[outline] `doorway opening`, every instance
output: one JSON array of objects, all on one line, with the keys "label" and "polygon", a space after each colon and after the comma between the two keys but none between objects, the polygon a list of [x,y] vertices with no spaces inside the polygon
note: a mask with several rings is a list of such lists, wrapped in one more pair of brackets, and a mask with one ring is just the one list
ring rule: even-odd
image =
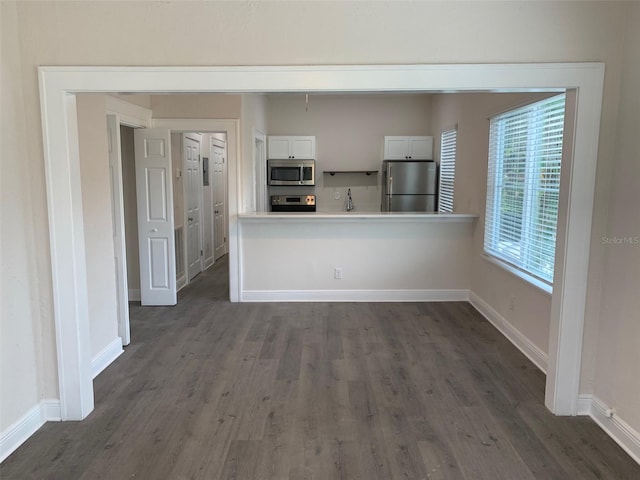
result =
[{"label": "doorway opening", "polygon": [[[228,149],[228,140],[237,138],[235,121],[195,120],[196,127],[210,127],[211,132],[201,128],[199,132],[180,128],[186,120],[175,120],[173,125],[162,125],[170,142],[170,165],[164,177],[167,182],[166,210],[174,214],[167,216],[171,223],[171,256],[167,255],[167,264],[174,273],[173,304],[177,303],[177,292],[228,252],[227,243],[228,236],[227,161],[229,149],[235,156],[235,148]],[[138,120],[126,110],[130,108],[109,96],[107,108],[107,125],[111,179],[112,212],[114,221],[114,243],[118,297],[118,334],[124,346],[130,343],[129,301],[141,301],[141,273],[151,270],[148,264],[142,266],[140,253],[144,248],[144,242],[140,242],[140,217],[144,218],[153,209],[141,204],[138,192],[148,187],[149,175],[140,182],[140,171],[136,172],[136,135],[146,135],[152,125],[150,110],[148,122],[138,111]],[[222,167],[216,180],[209,160],[212,145]],[[224,243],[216,248],[217,257],[214,257],[215,236],[222,238]],[[155,304],[153,299],[147,305]],[[221,272],[228,272],[224,267]]]},{"label": "doorway opening", "polygon": [[[75,93],[82,91],[95,92],[123,91],[130,92],[222,92],[397,91],[478,91],[554,91],[560,88],[575,88],[578,96],[573,158],[580,158],[580,168],[571,168],[567,196],[568,211],[559,235],[558,286],[553,293],[546,404],[553,413],[571,415],[577,412],[586,293],[586,272],[588,267],[591,221],[604,73],[603,64],[586,64],[417,65],[272,67],[102,67],[40,67],[40,77],[45,165],[47,180],[54,305],[57,339],[60,400],[63,420],[82,419],[93,409],[93,391],[88,367],[90,363],[86,295],[86,263],[82,238],[84,226],[81,211],[73,206],[76,201],[81,205],[81,193],[78,178],[78,156]],[[237,200],[243,192],[235,157],[229,164],[229,184],[234,186],[229,197],[230,300],[237,301],[241,299],[242,265],[237,214],[246,211]],[[188,122],[187,131],[200,131],[200,127]],[[229,128],[237,135],[238,122]]]}]

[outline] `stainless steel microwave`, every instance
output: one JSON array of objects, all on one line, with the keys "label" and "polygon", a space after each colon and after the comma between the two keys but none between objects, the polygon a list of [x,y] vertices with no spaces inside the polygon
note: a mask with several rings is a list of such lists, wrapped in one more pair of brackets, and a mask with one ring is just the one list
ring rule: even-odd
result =
[{"label": "stainless steel microwave", "polygon": [[268,185],[293,186],[311,186],[315,185],[315,160],[297,160],[292,159],[288,160],[268,160]]}]

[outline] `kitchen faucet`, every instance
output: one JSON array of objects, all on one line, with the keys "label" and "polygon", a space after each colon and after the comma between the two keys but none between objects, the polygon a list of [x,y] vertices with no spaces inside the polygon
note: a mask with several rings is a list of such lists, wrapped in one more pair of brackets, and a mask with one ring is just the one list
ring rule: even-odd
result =
[{"label": "kitchen faucet", "polygon": [[353,199],[352,201],[351,191],[349,187],[347,194],[346,209],[347,212],[353,211],[354,210]]}]

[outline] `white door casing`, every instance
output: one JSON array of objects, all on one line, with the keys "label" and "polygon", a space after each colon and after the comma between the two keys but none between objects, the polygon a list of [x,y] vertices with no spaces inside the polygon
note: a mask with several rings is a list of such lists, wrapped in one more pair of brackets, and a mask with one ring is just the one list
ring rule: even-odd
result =
[{"label": "white door casing", "polygon": [[200,148],[200,141],[195,139],[201,137],[185,133],[182,138],[183,144],[182,154],[183,158],[183,169],[185,173],[183,186],[186,212],[185,223],[186,227],[187,271],[188,280],[190,281],[203,270],[202,221],[202,180]]},{"label": "white door casing", "polygon": [[[75,92],[114,92],[123,91],[139,93],[223,92],[396,91],[440,91],[448,89],[463,91],[554,91],[574,87],[578,93],[573,162],[580,158],[580,167],[572,171],[566,221],[558,227],[567,230],[557,250],[564,251],[556,282],[561,288],[553,290],[550,342],[546,405],[555,414],[571,415],[576,413],[580,372],[595,180],[604,78],[604,63],[391,65],[204,67],[38,66],[49,229],[53,300],[61,413],[62,420],[81,420],[93,410],[93,404],[85,254]],[[230,301],[239,301],[242,283],[241,252],[239,246],[238,199],[243,195],[235,159],[229,169],[232,187],[229,193],[230,231]],[[229,121],[229,128],[212,127],[209,131],[227,130],[233,134],[232,148],[236,159],[239,125],[237,121]],[[197,131],[206,120],[185,121],[183,131]]]},{"label": "white door casing", "polygon": [[171,156],[170,130],[162,128],[138,129],[134,131],[139,246],[141,299],[142,305],[173,305],[177,304],[175,260],[175,248]]},{"label": "white door casing", "polygon": [[267,172],[266,157],[266,135],[262,132],[253,129],[253,157],[254,161],[253,190],[253,211],[264,212],[268,210]]},{"label": "white door casing", "polygon": [[107,118],[108,146],[112,209],[116,279],[118,326],[118,333],[124,347],[130,343],[129,309],[128,304],[128,289],[124,209],[120,131],[120,122],[117,115],[109,114]]},{"label": "white door casing", "polygon": [[225,158],[224,160],[225,149],[219,140],[212,139],[211,147],[214,208],[214,259],[217,259],[227,253],[226,244],[226,189]]}]

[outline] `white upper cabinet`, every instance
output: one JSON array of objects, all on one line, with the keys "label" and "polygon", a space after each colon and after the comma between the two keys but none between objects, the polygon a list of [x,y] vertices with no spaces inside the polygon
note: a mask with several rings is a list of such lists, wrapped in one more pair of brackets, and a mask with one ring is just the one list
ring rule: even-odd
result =
[{"label": "white upper cabinet", "polygon": [[286,159],[291,158],[290,139],[292,137],[272,136],[268,136],[268,158],[273,159]]},{"label": "white upper cabinet", "polygon": [[295,136],[290,138],[290,146],[293,158],[300,159],[315,159],[316,155],[316,140],[315,136]]},{"label": "white upper cabinet", "polygon": [[315,159],[316,155],[316,136],[268,136],[268,159]]},{"label": "white upper cabinet", "polygon": [[433,137],[429,136],[384,136],[384,160],[433,160]]}]

